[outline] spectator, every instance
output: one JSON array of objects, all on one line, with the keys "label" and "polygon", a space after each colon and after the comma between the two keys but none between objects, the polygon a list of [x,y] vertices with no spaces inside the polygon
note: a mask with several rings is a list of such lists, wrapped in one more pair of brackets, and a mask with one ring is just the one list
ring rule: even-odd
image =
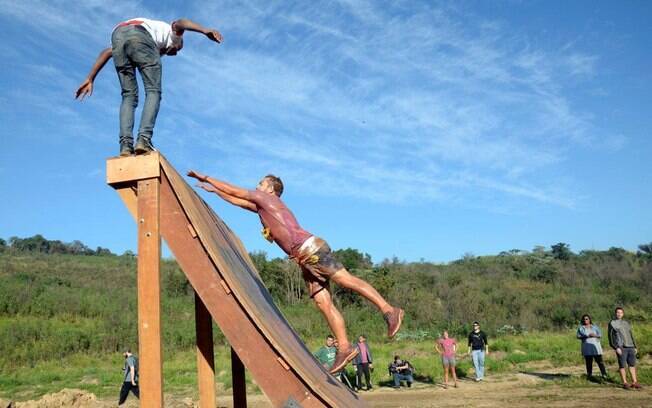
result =
[{"label": "spectator", "polygon": [[468,336],[468,348],[469,346],[468,354],[471,354],[475,370],[476,382],[482,381],[484,378],[484,363],[485,355],[489,354],[487,337],[485,333],[481,331],[479,322],[475,321],[473,324],[473,330]]},{"label": "spectator", "polygon": [[359,352],[356,356],[353,361],[354,368],[356,372],[356,385],[358,389],[362,390],[362,375],[364,374],[366,385],[366,390],[368,391],[372,389],[370,378],[370,372],[373,368],[373,360],[371,351],[364,335],[360,335],[355,346]]},{"label": "spectator", "polygon": [[[636,366],[636,357],[637,351],[635,341],[633,337],[632,328],[631,324],[627,321],[623,319],[624,315],[623,308],[619,307],[615,309],[615,318],[609,324],[608,331],[609,343],[616,353],[619,366],[620,375],[625,389],[633,388],[638,389],[642,388],[637,379]],[[627,381],[626,368],[628,366],[632,381],[631,386]]]},{"label": "spectator", "polygon": [[125,363],[123,368],[124,374],[124,380],[121,388],[118,405],[122,405],[126,400],[130,391],[139,399],[138,374],[138,359],[131,352],[129,349],[124,352]]},{"label": "spectator", "polygon": [[413,376],[414,369],[408,361],[401,360],[399,356],[395,354],[394,360],[388,367],[390,375],[393,377],[393,388],[399,389],[402,381],[406,381],[408,387],[410,387],[414,381]]},{"label": "spectator", "polygon": [[593,359],[595,360],[600,370],[603,379],[608,378],[602,357],[601,336],[602,336],[600,328],[592,323],[591,317],[587,314],[582,316],[577,332],[577,338],[581,340],[581,352],[585,359],[587,375],[588,380],[592,380]]},{"label": "spectator", "polygon": [[451,371],[454,381],[454,387],[457,388],[456,365],[455,357],[457,349],[456,341],[454,338],[450,338],[447,330],[444,330],[441,338],[437,340],[435,347],[436,351],[441,355],[442,363],[444,371],[444,387],[446,390],[448,386],[449,370]]},{"label": "spectator", "polygon": [[328,335],[326,339],[326,344],[319,349],[314,355],[324,368],[328,369],[329,371],[333,364],[335,359],[335,355],[337,350],[334,344],[335,340],[332,335]]}]

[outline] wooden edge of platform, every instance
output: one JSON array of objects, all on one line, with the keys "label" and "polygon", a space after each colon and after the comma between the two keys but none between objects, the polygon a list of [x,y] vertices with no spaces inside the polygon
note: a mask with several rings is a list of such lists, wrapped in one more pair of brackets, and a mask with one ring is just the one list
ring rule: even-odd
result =
[{"label": "wooden edge of platform", "polygon": [[107,179],[107,184],[111,185],[144,179],[160,177],[160,165],[161,155],[157,152],[153,152],[146,154],[137,156],[119,157],[115,157],[107,159],[106,175]]}]

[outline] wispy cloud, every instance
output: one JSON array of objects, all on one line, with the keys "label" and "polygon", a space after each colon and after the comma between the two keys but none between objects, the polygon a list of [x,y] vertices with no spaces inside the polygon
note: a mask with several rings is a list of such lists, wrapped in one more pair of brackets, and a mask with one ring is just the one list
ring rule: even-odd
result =
[{"label": "wispy cloud", "polygon": [[[315,194],[344,195],[389,202],[436,201],[447,200],[464,201],[465,194],[481,195],[484,190],[508,199],[524,200],[572,208],[578,203],[573,192],[551,187],[546,180],[548,171],[566,160],[569,152],[597,145],[617,150],[627,141],[622,135],[607,137],[592,125],[592,114],[575,105],[567,90],[570,81],[590,81],[598,69],[599,57],[567,45],[554,50],[535,47],[525,35],[514,32],[501,22],[472,17],[461,18],[455,10],[426,3],[398,3],[390,5],[364,1],[343,1],[316,5],[303,2],[246,2],[193,4],[198,20],[222,29],[226,42],[218,48],[189,33],[186,47],[176,59],[164,61],[164,100],[155,141],[161,146],[172,146],[185,164],[197,156],[220,157],[213,170],[225,176],[248,181],[270,171],[278,172],[294,185]],[[107,44],[111,27],[121,19],[141,14],[168,20],[176,17],[169,12],[161,16],[151,14],[143,4],[126,2],[110,7],[102,2],[86,2],[70,8],[61,3],[0,1],[0,16],[18,19],[32,28],[34,46],[47,39],[48,45],[63,50],[53,55],[51,65],[31,68],[35,77],[59,77],[69,63],[60,53],[75,53],[78,66],[89,67],[99,48]],[[105,115],[117,115],[116,91],[105,85],[93,96],[94,106]],[[88,125],[68,106],[58,106],[53,112],[72,126]],[[50,92],[73,91],[74,81],[62,78]],[[24,96],[23,103],[39,107],[39,100]],[[7,51],[25,55],[16,46]]]}]

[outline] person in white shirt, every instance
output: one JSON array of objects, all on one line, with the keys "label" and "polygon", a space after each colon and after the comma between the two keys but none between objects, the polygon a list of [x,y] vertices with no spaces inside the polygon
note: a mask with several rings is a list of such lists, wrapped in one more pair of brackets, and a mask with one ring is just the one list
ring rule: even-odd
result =
[{"label": "person in white shirt", "polygon": [[[184,31],[192,31],[204,34],[211,40],[219,44],[224,39],[219,31],[206,28],[190,20],[183,18],[170,23],[142,18],[135,18],[120,23],[113,28],[111,46],[101,52],[87,77],[77,89],[75,97],[81,100],[85,97],[92,95],[95,77],[110,58],[113,58],[122,90],[122,101],[120,109],[120,155],[142,154],[153,150],[152,140],[153,130],[161,101],[161,55],[175,56],[182,48]],[[138,87],[136,77],[136,68],[140,72],[146,95],[135,150],[133,142],[134,113],[138,103]]]}]

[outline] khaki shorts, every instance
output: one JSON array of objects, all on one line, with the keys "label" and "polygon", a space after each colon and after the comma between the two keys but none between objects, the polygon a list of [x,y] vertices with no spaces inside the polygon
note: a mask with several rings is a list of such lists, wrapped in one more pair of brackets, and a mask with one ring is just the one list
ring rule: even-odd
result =
[{"label": "khaki shorts", "polygon": [[321,290],[329,288],[329,279],[337,272],[345,267],[335,259],[328,244],[323,239],[313,236],[306,240],[296,252],[296,255],[292,257],[298,264],[301,268],[304,279],[307,285],[309,294],[312,299]]}]

